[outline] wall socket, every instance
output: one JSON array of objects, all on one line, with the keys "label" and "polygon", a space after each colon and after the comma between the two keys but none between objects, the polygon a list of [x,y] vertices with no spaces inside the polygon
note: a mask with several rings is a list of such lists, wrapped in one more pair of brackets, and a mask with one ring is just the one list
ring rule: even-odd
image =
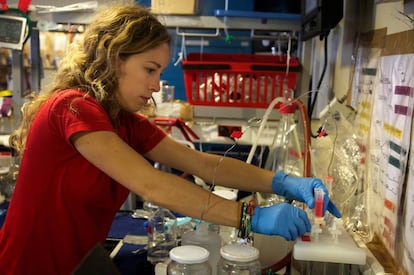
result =
[{"label": "wall socket", "polygon": [[227,125],[218,125],[218,136],[227,137],[231,137],[231,134],[234,132],[240,132],[242,131],[242,127],[241,126]]}]

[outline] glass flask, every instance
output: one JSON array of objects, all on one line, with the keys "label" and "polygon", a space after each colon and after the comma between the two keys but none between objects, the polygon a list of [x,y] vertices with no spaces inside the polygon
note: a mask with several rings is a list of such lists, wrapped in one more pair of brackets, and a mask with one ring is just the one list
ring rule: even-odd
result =
[{"label": "glass flask", "polygon": [[208,262],[209,254],[208,250],[202,247],[194,245],[184,245],[173,248],[170,252],[169,256],[171,260],[167,267],[167,275],[212,275],[212,268]]},{"label": "glass flask", "polygon": [[261,275],[261,265],[259,259],[259,254],[260,254],[258,249],[249,245],[238,243],[236,244],[228,244],[222,247],[220,251],[221,255],[217,268],[217,274],[220,275],[232,274],[243,275]]}]

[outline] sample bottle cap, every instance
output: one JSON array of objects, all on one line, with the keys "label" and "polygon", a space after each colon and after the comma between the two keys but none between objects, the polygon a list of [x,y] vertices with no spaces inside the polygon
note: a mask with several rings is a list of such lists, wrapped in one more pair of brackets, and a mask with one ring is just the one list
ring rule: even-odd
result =
[{"label": "sample bottle cap", "polygon": [[282,114],[294,114],[296,110],[296,105],[290,103],[288,104],[284,104],[280,106],[279,111]]},{"label": "sample bottle cap", "polygon": [[189,264],[202,263],[208,261],[209,257],[209,251],[206,249],[202,247],[193,245],[182,245],[171,249],[169,253],[170,259],[176,262],[184,264]]},{"label": "sample bottle cap", "polygon": [[256,248],[248,245],[242,244],[230,244],[223,246],[220,251],[221,256],[225,259],[232,261],[241,262],[247,262],[255,260],[259,258],[259,250]]}]

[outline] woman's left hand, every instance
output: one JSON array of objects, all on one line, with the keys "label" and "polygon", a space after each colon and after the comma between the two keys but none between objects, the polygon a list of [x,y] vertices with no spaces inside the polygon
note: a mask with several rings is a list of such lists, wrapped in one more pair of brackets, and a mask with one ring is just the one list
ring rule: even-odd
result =
[{"label": "woman's left hand", "polygon": [[335,217],[340,218],[341,214],[333,202],[329,199],[329,193],[327,189],[320,179],[316,178],[307,178],[290,176],[282,172],[278,172],[273,178],[272,183],[272,190],[277,194],[285,197],[290,200],[295,200],[303,202],[310,208],[313,209],[315,205],[314,192],[314,188],[320,188],[323,190],[324,194],[323,215],[327,210],[335,216]]}]

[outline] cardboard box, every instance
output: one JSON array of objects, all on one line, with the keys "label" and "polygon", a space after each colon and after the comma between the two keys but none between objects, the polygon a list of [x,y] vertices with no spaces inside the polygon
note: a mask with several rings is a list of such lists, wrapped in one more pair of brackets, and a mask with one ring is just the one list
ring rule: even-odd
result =
[{"label": "cardboard box", "polygon": [[194,15],[198,14],[199,11],[198,0],[152,0],[151,3],[151,9],[153,13],[158,14],[167,14],[188,15]]}]

